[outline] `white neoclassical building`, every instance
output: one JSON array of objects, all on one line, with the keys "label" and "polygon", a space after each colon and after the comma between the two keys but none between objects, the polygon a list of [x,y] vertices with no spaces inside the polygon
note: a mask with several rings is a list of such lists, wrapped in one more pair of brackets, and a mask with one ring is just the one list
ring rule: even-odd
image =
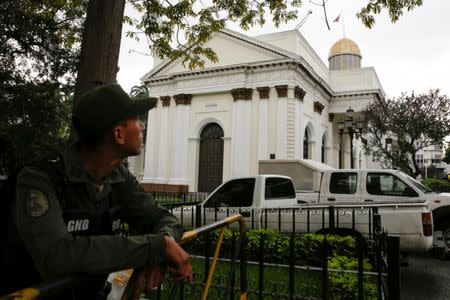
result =
[{"label": "white neoclassical building", "polygon": [[151,95],[160,99],[156,108],[149,111],[145,149],[140,157],[130,162],[130,166],[139,176],[148,189],[172,191],[210,191],[224,180],[234,177],[252,175],[258,173],[258,161],[269,159],[309,159],[336,167],[350,168],[350,151],[353,151],[355,168],[369,167],[371,162],[361,151],[360,139],[355,138],[351,150],[348,135],[344,134],[341,149],[338,122],[346,118],[346,110],[350,107],[357,113],[373,100],[384,98],[384,92],[373,67],[361,67],[361,53],[359,47],[350,39],[342,38],[332,46],[329,53],[329,67],[324,63],[299,32],[295,30],[251,37],[226,29],[213,37],[206,45],[216,52],[220,61],[216,63],[206,62],[204,70],[189,70],[180,60],[155,62],[155,67],[141,79],[149,87]]}]

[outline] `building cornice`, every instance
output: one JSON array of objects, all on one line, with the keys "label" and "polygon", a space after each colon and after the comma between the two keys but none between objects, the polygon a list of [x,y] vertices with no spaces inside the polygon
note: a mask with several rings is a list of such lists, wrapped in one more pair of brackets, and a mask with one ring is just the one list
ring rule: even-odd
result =
[{"label": "building cornice", "polygon": [[311,82],[321,88],[321,89],[326,95],[330,97],[334,95],[334,92],[325,80],[318,76],[309,65],[305,66],[305,61],[301,58],[296,60],[290,59],[283,59],[260,62],[225,66],[181,72],[163,76],[155,77],[145,80],[145,84],[164,84],[176,82],[179,80],[202,76],[210,76],[219,75],[220,73],[239,72],[246,72],[248,73],[265,69],[277,68],[285,68],[289,70],[296,69],[303,74],[305,74]]}]

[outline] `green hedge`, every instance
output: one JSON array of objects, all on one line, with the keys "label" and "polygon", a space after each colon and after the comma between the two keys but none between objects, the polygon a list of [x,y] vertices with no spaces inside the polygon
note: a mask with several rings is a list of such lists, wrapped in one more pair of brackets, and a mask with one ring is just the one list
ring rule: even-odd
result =
[{"label": "green hedge", "polygon": [[[331,291],[331,295],[333,299],[341,299],[345,300],[348,299],[357,299],[357,291],[358,279],[356,274],[353,274],[341,272],[330,272],[329,276]],[[328,268],[342,270],[357,270],[358,264],[357,258],[346,256],[340,256],[335,254],[328,259]],[[363,284],[363,288],[364,294],[363,299],[377,299],[377,292],[376,285],[365,277]],[[372,267],[366,259],[363,263],[363,269],[365,272],[372,271]]]},{"label": "green hedge", "polygon": [[450,181],[443,179],[424,179],[421,183],[428,187],[434,191],[439,193],[444,192],[450,192]]},{"label": "green hedge", "polygon": [[[260,238],[264,237],[264,262],[271,263],[288,264],[290,252],[290,236],[271,229],[259,229],[257,230],[252,230],[247,233],[247,247],[246,252],[249,260],[255,261],[259,261],[260,253]],[[295,265],[302,265],[320,266],[320,250],[324,240],[324,235],[316,234],[295,235],[294,243]],[[328,256],[337,255],[346,255],[355,256],[356,250],[356,243],[353,237],[343,237],[335,235],[327,235],[327,252]],[[190,246],[190,253],[200,255],[204,255],[208,244],[212,256],[220,231],[216,230],[210,234],[208,242],[205,236],[196,239]],[[233,254],[233,247],[238,236],[238,232],[234,230],[226,229],[224,235],[224,239],[220,253],[220,257],[231,258]]]}]

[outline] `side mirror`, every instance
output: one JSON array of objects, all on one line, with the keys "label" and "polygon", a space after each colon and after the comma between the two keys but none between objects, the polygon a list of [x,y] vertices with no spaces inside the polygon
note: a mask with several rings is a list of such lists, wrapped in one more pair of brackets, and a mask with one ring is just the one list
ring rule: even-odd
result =
[{"label": "side mirror", "polygon": [[408,186],[404,188],[403,195],[409,197],[418,197],[418,195],[414,189],[412,187]]}]

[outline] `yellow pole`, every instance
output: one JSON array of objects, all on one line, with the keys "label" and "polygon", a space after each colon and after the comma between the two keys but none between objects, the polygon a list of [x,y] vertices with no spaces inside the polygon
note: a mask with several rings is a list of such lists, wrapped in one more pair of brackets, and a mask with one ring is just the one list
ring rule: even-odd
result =
[{"label": "yellow pole", "polygon": [[206,300],[212,280],[217,260],[221,246],[224,234],[225,227],[224,226],[221,230],[214,254],[213,259],[208,275],[207,281],[206,281],[202,297],[202,300]]}]

